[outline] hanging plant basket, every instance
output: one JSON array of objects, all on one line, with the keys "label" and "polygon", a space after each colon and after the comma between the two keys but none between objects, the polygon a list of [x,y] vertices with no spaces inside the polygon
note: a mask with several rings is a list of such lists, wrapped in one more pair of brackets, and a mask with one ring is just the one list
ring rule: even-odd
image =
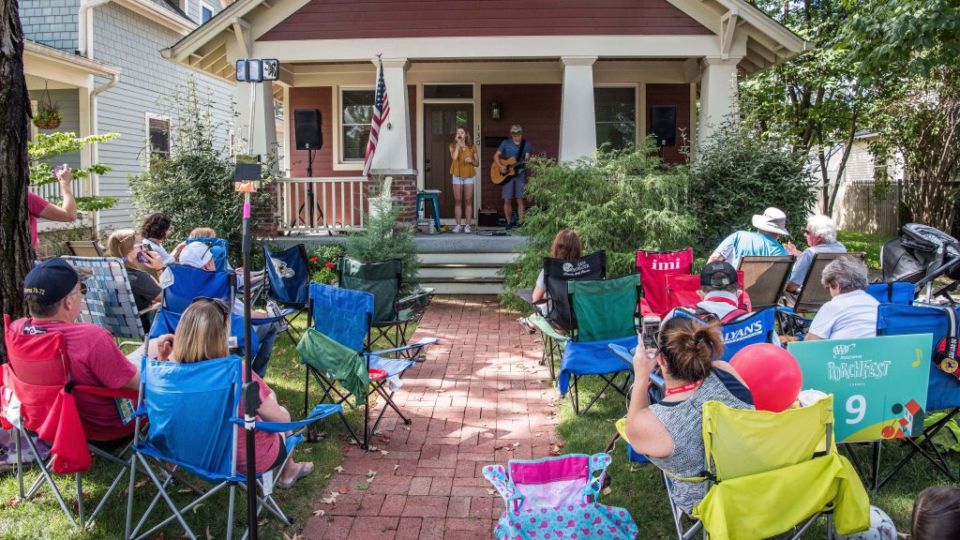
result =
[{"label": "hanging plant basket", "polygon": [[58,128],[61,123],[61,117],[57,105],[52,102],[47,86],[45,87],[38,104],[38,110],[33,119],[34,125],[41,129],[50,130]]}]

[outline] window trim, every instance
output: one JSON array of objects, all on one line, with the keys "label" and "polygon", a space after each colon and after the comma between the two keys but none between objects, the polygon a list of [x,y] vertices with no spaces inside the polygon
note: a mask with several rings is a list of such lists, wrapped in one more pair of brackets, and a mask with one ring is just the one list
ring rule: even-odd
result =
[{"label": "window trim", "polygon": [[205,23],[203,20],[203,10],[205,7],[209,9],[211,13],[211,19],[217,15],[217,7],[214,3],[209,0],[200,0],[200,20],[197,22],[201,25]]},{"label": "window trim", "polygon": [[173,127],[170,117],[165,115],[150,112],[146,112],[144,121],[145,133],[145,147],[143,163],[145,168],[149,169],[153,153],[150,138],[150,120],[156,120],[167,122],[168,130],[168,136],[169,156],[173,154]]},{"label": "window trim", "polygon": [[334,119],[331,123],[335,125],[335,131],[333,139],[333,150],[335,159],[332,167],[334,171],[363,171],[363,161],[344,161],[342,153],[343,146],[342,135],[342,93],[345,91],[375,91],[375,86],[369,85],[344,85],[336,87],[333,93],[333,105],[332,110],[335,114]]},{"label": "window trim", "polygon": [[[643,140],[643,135],[640,121],[642,117],[641,112],[641,93],[644,89],[642,83],[600,83],[594,85],[594,90],[602,88],[631,88],[634,92],[634,146],[639,148]],[[596,130],[597,121],[595,116],[594,122]],[[597,141],[597,147],[599,148],[601,142]]]}]

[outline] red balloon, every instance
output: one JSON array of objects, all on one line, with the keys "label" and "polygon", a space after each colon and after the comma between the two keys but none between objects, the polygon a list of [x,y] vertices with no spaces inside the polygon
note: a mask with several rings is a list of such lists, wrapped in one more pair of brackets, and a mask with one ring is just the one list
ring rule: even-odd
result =
[{"label": "red balloon", "polygon": [[789,408],[796,400],[802,388],[802,372],[796,359],[786,349],[773,344],[766,343],[749,345],[737,352],[729,362],[746,383],[753,397],[755,409],[779,412]]}]

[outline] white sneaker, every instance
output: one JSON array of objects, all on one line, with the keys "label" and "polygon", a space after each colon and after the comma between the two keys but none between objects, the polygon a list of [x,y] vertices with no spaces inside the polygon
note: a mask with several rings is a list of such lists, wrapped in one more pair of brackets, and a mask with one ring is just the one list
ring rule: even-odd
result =
[{"label": "white sneaker", "polygon": [[460,233],[461,231],[461,226],[458,224],[452,229],[452,233]]},{"label": "white sneaker", "polygon": [[473,231],[468,223],[467,225],[465,225],[463,231],[465,232],[463,233],[469,234]]}]

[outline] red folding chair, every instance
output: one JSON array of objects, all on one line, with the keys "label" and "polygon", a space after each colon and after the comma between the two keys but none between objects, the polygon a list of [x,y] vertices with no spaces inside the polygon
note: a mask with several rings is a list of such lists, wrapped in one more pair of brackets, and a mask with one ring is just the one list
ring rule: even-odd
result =
[{"label": "red folding chair", "polygon": [[669,275],[687,275],[691,274],[694,258],[693,249],[689,247],[680,250],[656,252],[641,250],[636,251],[636,268],[641,277],[643,296],[641,303],[641,312],[642,316],[653,315],[663,317],[670,309],[666,280]]},{"label": "red folding chair", "polygon": [[[691,306],[701,301],[698,291],[700,288],[700,276],[688,274],[686,275],[670,275],[666,277],[666,285],[668,305],[669,305],[667,312],[678,307]],[[750,298],[745,289],[743,290],[739,300],[738,308],[747,311],[752,311],[752,307]],[[737,271],[739,285],[742,289],[744,281],[744,276],[743,272]]]},{"label": "red folding chair", "polygon": [[[89,527],[127,472],[131,462],[87,443],[88,440],[116,440],[116,434],[97,433],[83,424],[74,400],[75,392],[110,398],[138,399],[136,391],[73,384],[70,372],[70,363],[63,336],[58,332],[24,335],[10,331],[10,319],[5,315],[4,322],[8,362],[2,366],[0,378],[0,407],[6,426],[12,427],[16,444],[19,496],[22,501],[33,497],[46,482],[60,506],[73,526]],[[91,467],[91,452],[121,467],[119,472],[89,518],[84,520],[84,500],[81,474]],[[76,520],[53,479],[53,474],[74,474],[76,479],[77,501]],[[24,439],[34,455],[41,475],[25,490],[21,449]],[[52,444],[49,461],[44,464],[33,440],[33,434]],[[126,448],[119,455],[124,456]]]}]

